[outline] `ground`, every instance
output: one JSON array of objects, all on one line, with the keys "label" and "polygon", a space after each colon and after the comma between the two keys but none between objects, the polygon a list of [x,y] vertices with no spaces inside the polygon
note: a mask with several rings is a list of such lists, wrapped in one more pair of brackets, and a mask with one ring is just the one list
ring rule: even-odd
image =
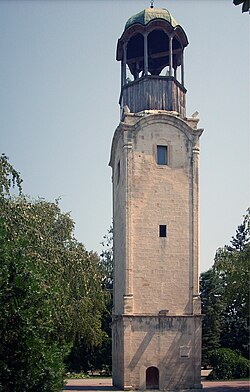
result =
[{"label": "ground", "polygon": [[[90,392],[94,391],[96,392],[100,391],[104,392],[115,391],[119,391],[112,387],[112,380],[109,378],[94,378],[91,379],[68,380],[66,385],[63,391],[69,391],[73,392],[82,391]],[[245,392],[250,391],[250,385],[249,381],[226,381],[214,382],[202,381],[204,392],[234,392]]]}]

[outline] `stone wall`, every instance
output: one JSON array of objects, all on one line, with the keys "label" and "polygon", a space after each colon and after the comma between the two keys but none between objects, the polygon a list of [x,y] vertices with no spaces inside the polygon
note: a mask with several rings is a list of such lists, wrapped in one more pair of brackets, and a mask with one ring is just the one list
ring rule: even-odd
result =
[{"label": "stone wall", "polygon": [[153,366],[159,370],[159,389],[172,391],[174,390],[197,389],[201,389],[200,378],[200,371],[201,329],[201,317],[185,316],[168,317],[164,316],[155,317],[151,316],[126,316],[123,318],[124,340],[125,351],[124,364],[124,385],[125,389],[135,389],[146,390],[146,369]]},{"label": "stone wall", "polygon": [[[135,114],[126,113],[113,138],[110,164],[113,172],[114,234],[114,281],[113,338],[113,384],[119,388],[146,389],[146,370],[151,367],[159,371],[159,388],[168,390],[194,388],[200,388],[200,350],[201,328],[199,290],[199,140],[202,130],[197,129],[197,119],[182,119],[175,113],[160,111],[149,111]],[[167,146],[168,154],[167,165],[157,165],[157,149],[158,145]],[[166,225],[167,231],[166,237],[159,237],[159,225]]]}]

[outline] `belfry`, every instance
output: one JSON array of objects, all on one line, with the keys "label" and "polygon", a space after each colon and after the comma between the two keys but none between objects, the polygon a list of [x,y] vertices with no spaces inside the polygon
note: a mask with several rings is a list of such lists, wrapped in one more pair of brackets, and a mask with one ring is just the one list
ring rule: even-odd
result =
[{"label": "belfry", "polygon": [[113,338],[113,385],[121,389],[128,390],[156,389],[170,391],[196,391],[202,388],[200,380],[201,352],[201,316],[199,292],[199,139],[203,130],[196,128],[199,120],[194,116],[190,118],[186,116],[186,90],[184,84],[184,50],[189,41],[183,29],[166,9],[153,8],[152,2],[150,7],[129,18],[117,45],[117,60],[121,62],[121,92],[120,97],[121,119],[113,138],[110,162],[112,168],[114,239],[114,300],[112,330]]}]

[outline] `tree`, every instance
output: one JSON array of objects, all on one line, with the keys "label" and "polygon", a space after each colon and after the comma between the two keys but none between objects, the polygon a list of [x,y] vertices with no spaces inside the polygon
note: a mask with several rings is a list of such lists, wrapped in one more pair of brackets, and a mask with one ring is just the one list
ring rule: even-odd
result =
[{"label": "tree", "polygon": [[238,226],[235,236],[231,239],[230,244],[218,249],[216,253],[213,267],[209,270],[201,274],[201,295],[203,319],[202,360],[203,366],[211,365],[211,359],[214,354],[215,350],[223,348],[233,350],[248,358],[249,326],[249,278],[250,246],[249,239],[250,219],[249,208],[241,225]]},{"label": "tree", "polygon": [[75,372],[80,372],[82,371],[86,373],[90,371],[97,370],[101,371],[104,374],[111,374],[112,359],[111,336],[112,306],[113,298],[112,300],[113,282],[113,229],[111,225],[102,242],[103,249],[100,256],[100,265],[103,271],[103,286],[108,299],[106,311],[102,315],[101,326],[102,334],[101,338],[97,344],[89,344],[90,342],[83,339],[75,341],[71,351],[66,360],[67,370]]},{"label": "tree", "polygon": [[219,348],[221,349],[214,350],[211,356],[212,371],[209,375],[209,379],[216,380],[221,380],[243,378],[248,378],[250,369],[250,361],[240,355],[236,352],[230,349],[226,348]]},{"label": "tree", "polygon": [[11,189],[17,186],[20,196],[22,193],[22,180],[20,176],[20,173],[15,170],[13,166],[9,163],[8,158],[4,153],[0,157],[0,197],[2,198],[6,197],[10,197],[10,193]]},{"label": "tree", "polygon": [[99,350],[98,355],[102,362],[102,368],[107,370],[107,372],[111,372],[112,366],[112,335],[111,326],[112,318],[113,296],[113,226],[110,226],[108,233],[104,237],[104,241],[102,242],[103,250],[101,254],[101,263],[104,269],[105,273],[105,287],[109,294],[109,300],[106,312],[102,320],[102,329],[106,334],[106,338],[103,343]]},{"label": "tree", "polygon": [[[106,295],[102,284],[104,277],[97,254],[86,251],[85,247],[75,239],[73,233],[74,223],[69,215],[60,211],[59,202],[49,203],[42,199],[32,200],[22,194],[20,174],[10,165],[6,156],[2,155],[0,161],[0,258],[1,262],[0,283],[0,391],[58,391],[62,389],[64,368],[63,361],[75,339],[83,339],[93,345],[98,343],[102,337],[101,324],[102,313],[106,310]],[[20,196],[11,196],[12,186],[17,186]]]},{"label": "tree", "polygon": [[201,274],[200,283],[200,290],[202,309],[203,318],[202,325],[202,364],[205,368],[211,365],[210,360],[211,353],[216,349],[220,347],[220,340],[222,325],[221,318],[223,310],[223,288],[222,284],[220,280],[212,268],[207,271]]},{"label": "tree", "polygon": [[217,250],[213,269],[217,275],[224,283],[224,296],[225,308],[222,326],[221,344],[224,347],[239,351],[243,355],[247,357],[248,353],[249,319],[249,285],[250,243],[249,239],[250,219],[250,212],[248,208],[242,224],[238,226],[235,237],[232,237],[231,244]]},{"label": "tree", "polygon": [[111,225],[107,233],[104,237],[102,242],[103,250],[101,253],[101,263],[104,269],[105,273],[105,284],[107,289],[111,291],[111,295],[113,291],[113,226]]},{"label": "tree", "polygon": [[250,6],[250,0],[234,0],[233,2],[235,6],[242,4],[242,13],[247,12],[249,12]]}]

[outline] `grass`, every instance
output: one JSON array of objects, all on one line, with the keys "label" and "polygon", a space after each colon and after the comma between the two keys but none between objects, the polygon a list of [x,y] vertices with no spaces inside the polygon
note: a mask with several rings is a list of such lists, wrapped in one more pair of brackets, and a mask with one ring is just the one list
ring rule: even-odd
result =
[{"label": "grass", "polygon": [[68,379],[87,379],[91,377],[89,375],[84,373],[79,373],[69,372],[65,374],[65,378]]}]

